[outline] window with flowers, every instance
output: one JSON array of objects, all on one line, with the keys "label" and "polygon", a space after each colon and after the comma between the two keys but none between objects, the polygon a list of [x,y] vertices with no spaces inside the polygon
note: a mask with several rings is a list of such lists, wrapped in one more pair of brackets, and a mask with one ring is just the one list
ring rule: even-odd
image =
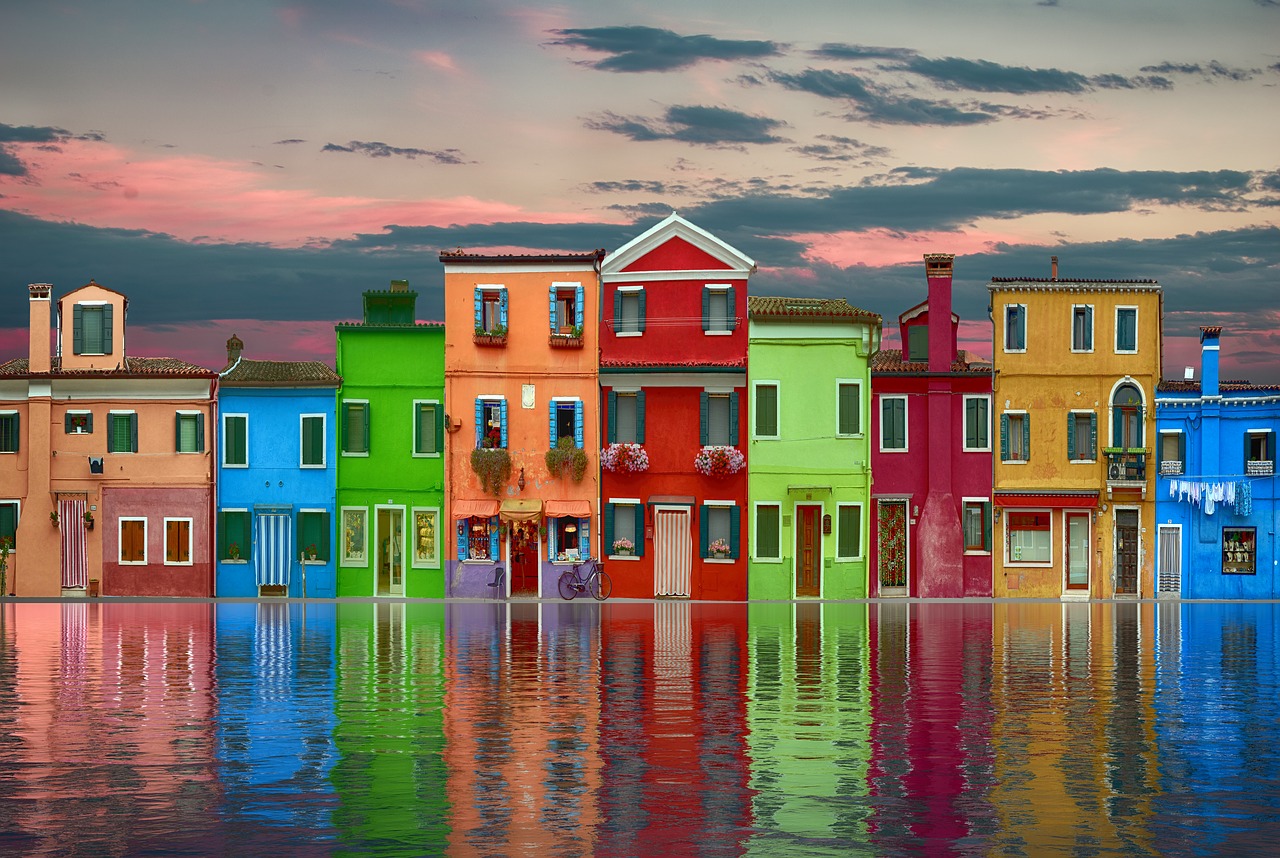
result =
[{"label": "window with flowers", "polygon": [[507,404],[505,398],[493,397],[477,398],[475,406],[476,430],[476,446],[483,449],[507,447]]}]

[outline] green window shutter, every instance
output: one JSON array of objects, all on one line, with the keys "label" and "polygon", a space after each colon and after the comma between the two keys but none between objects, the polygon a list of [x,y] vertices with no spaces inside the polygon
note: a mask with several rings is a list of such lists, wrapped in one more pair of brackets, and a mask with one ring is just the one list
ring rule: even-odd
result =
[{"label": "green window shutter", "polygon": [[636,443],[643,445],[645,442],[645,392],[642,389],[635,394],[636,430]]},{"label": "green window shutter", "polygon": [[611,503],[605,503],[603,510],[603,543],[602,554],[608,555],[613,553],[612,548],[613,542],[620,536],[614,532],[615,504]]},{"label": "green window shutter", "polygon": [[79,354],[83,353],[84,335],[83,312],[83,306],[76,303],[73,307],[73,354]]},{"label": "green window shutter", "polygon": [[116,452],[115,447],[114,432],[115,434],[115,417],[109,414],[108,416],[107,429],[107,452]]},{"label": "green window shutter", "polygon": [[205,448],[205,422],[203,413],[196,415],[196,452],[203,452]]},{"label": "green window shutter", "polygon": [[635,555],[642,558],[644,554],[645,537],[644,520],[645,507],[641,505],[633,505],[633,540],[635,547]]},{"label": "green window shutter", "polygon": [[983,525],[983,545],[985,551],[992,551],[992,505],[990,501],[982,503]]},{"label": "green window shutter", "polygon": [[434,431],[435,443],[433,452],[443,453],[444,439],[445,435],[444,430],[444,412],[443,403],[439,403],[434,406],[433,417],[434,415]]},{"label": "green window shutter", "polygon": [[708,557],[709,535],[709,515],[710,507],[702,504],[699,508],[700,557]]},{"label": "green window shutter", "polygon": [[845,435],[857,435],[860,430],[860,406],[858,394],[859,386],[852,384],[840,384],[838,388],[838,406],[839,410],[838,421],[839,433]]},{"label": "green window shutter", "polygon": [[1067,459],[1076,459],[1076,430],[1075,432],[1076,417],[1075,413],[1067,412]]},{"label": "green window shutter", "polygon": [[706,446],[708,442],[708,395],[704,390],[700,394],[700,446]]},{"label": "green window shutter", "polygon": [[[727,330],[732,331],[736,330],[737,323],[736,302],[736,295],[737,289],[731,286],[726,293]],[[736,551],[733,556],[736,558]]]},{"label": "green window shutter", "polygon": [[1008,414],[1002,413],[1000,417],[1000,448],[1002,461],[1009,461],[1009,450],[1008,437],[1009,433],[1008,420]]},{"label": "green window shutter", "polygon": [[641,290],[638,294],[638,330],[643,333],[646,327],[646,294],[645,290]]},{"label": "green window shutter", "polygon": [[228,532],[228,522],[229,514],[224,512],[217,513],[217,525],[218,533],[216,549],[219,559],[227,559],[229,542],[232,541]]},{"label": "green window shutter", "polygon": [[735,446],[739,444],[739,393],[735,390],[729,395],[729,407],[730,411],[729,418],[729,439],[730,445]]},{"label": "green window shutter", "polygon": [[138,414],[127,415],[127,419],[129,427],[130,441],[129,451],[136,453],[138,450]]},{"label": "green window shutter", "polygon": [[780,508],[772,505],[761,505],[756,508],[756,557],[764,559],[777,559],[780,555]]},{"label": "green window shutter", "polygon": [[363,448],[362,452],[369,453],[370,449],[371,416],[370,409],[370,403],[367,402],[362,405],[363,421]]},{"label": "green window shutter", "polygon": [[13,503],[0,503],[0,539],[9,539],[11,550],[16,548],[17,504]]},{"label": "green window shutter", "polygon": [[328,562],[330,558],[330,532],[331,528],[330,523],[330,516],[328,512],[322,512],[317,514],[313,514],[318,520],[319,538],[318,547],[319,545],[318,559]]},{"label": "green window shutter", "polygon": [[1031,458],[1030,443],[1030,428],[1029,430],[1030,417],[1030,413],[1025,413],[1022,420],[1023,428],[1023,447],[1025,459],[1029,462]]},{"label": "green window shutter", "polygon": [[102,349],[103,353],[108,355],[113,352],[113,306],[109,304],[102,307],[101,315],[102,323]]},{"label": "green window shutter", "polygon": [[342,452],[353,452],[351,444],[351,405],[343,401],[341,405],[340,436],[340,446]]},{"label": "green window shutter", "polygon": [[1084,348],[1090,352],[1093,348],[1093,306],[1085,306],[1085,325]]},{"label": "green window shutter", "polygon": [[621,325],[622,313],[622,297],[623,293],[615,287],[613,298],[613,329],[616,335]]},{"label": "green window shutter", "polygon": [[705,333],[710,327],[710,290],[704,288],[702,292],[702,329]]},{"label": "green window shutter", "polygon": [[740,555],[741,530],[740,515],[741,511],[739,507],[735,505],[730,510],[730,556],[734,559],[738,559]]},{"label": "green window shutter", "polygon": [[175,413],[175,451],[182,451],[182,435],[183,415],[179,413]]},{"label": "green window shutter", "polygon": [[1113,408],[1113,446],[1120,448],[1125,446],[1123,431],[1123,409],[1116,404]]},{"label": "green window shutter", "polygon": [[977,416],[977,426],[978,446],[984,448],[989,448],[989,400],[984,398],[975,400]]},{"label": "green window shutter", "polygon": [[72,434],[72,415],[68,412],[64,414],[64,434]]},{"label": "green window shutter", "polygon": [[1096,413],[1090,413],[1090,458],[1095,458],[1097,455],[1098,444],[1097,439],[1097,417]]},{"label": "green window shutter", "polygon": [[[608,426],[607,439],[607,443],[616,443],[617,439],[617,393],[611,389],[607,395]],[[610,527],[606,526],[605,533],[610,535],[612,532]]]},{"label": "green window shutter", "polygon": [[1017,348],[1022,349],[1026,349],[1026,310],[1021,306],[1019,306],[1018,315],[1017,344]]}]

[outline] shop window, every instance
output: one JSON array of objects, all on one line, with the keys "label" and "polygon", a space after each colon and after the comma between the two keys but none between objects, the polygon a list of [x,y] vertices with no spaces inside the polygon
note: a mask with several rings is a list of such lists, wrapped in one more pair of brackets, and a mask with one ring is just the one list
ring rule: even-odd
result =
[{"label": "shop window", "polygon": [[1222,574],[1256,574],[1256,527],[1223,527]]},{"label": "shop window", "polygon": [[1005,562],[1018,563],[1050,563],[1052,559],[1051,514],[1048,510],[1035,512],[1011,512],[1007,513],[1008,545],[1008,556]]}]

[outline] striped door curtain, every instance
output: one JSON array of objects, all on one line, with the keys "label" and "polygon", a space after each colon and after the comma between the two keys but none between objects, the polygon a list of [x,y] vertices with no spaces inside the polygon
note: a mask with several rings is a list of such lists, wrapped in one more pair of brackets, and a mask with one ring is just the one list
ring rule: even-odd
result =
[{"label": "striped door curtain", "polygon": [[58,510],[61,539],[61,587],[66,588],[87,588],[86,528],[84,518],[86,503],[85,499],[59,499]]},{"label": "striped door curtain", "polygon": [[253,553],[255,565],[256,582],[258,586],[289,586],[292,548],[291,517],[287,514],[259,514],[257,518],[256,541]]},{"label": "striped door curtain", "polygon": [[686,597],[690,596],[692,543],[690,524],[690,513],[686,510],[657,510],[655,518],[655,596],[681,596]]}]

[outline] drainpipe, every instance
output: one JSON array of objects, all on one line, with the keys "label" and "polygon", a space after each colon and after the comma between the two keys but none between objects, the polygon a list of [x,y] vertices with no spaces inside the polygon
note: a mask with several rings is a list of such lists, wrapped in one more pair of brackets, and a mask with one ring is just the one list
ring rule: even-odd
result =
[{"label": "drainpipe", "polygon": [[209,547],[210,557],[210,573],[209,592],[211,597],[217,597],[216,584],[218,534],[217,529],[218,487],[217,477],[218,401],[217,395],[220,376],[215,376],[210,382],[210,394],[209,403],[211,442],[209,449],[211,503],[209,508],[210,522],[209,532],[211,536]]}]

